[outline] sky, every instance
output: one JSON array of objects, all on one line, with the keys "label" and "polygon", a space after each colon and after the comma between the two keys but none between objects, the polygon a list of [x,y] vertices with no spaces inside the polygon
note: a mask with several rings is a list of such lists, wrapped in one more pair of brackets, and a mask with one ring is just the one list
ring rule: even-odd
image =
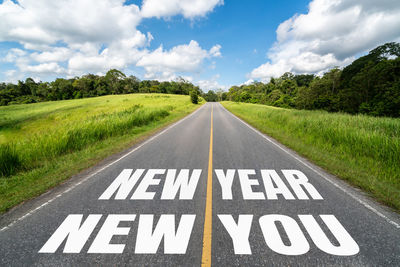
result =
[{"label": "sky", "polygon": [[129,75],[134,75],[141,79],[174,80],[181,77],[199,86],[204,91],[220,89],[227,90],[233,85],[247,84],[256,81],[268,82],[271,77],[278,77],[288,71],[296,74],[307,73],[322,74],[331,68],[345,66],[377,46],[387,42],[400,41],[400,6],[398,0],[282,0],[278,1],[268,0],[142,0],[22,0],[18,1],[0,0],[0,81],[13,82],[31,77],[38,81],[51,81],[58,77],[70,78],[90,73],[102,75],[112,68],[118,69]]}]

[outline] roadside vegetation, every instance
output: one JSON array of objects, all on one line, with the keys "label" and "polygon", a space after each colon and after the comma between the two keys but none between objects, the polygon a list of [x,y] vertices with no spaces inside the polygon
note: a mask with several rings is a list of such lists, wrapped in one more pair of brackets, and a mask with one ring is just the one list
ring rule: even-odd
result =
[{"label": "roadside vegetation", "polygon": [[400,119],[390,118],[380,118],[363,115],[352,115],[340,113],[329,113],[325,111],[311,111],[279,108],[256,104],[225,102],[221,102],[227,109],[256,128],[274,138],[308,158],[331,173],[370,193],[380,201],[400,212]]},{"label": "roadside vegetation", "polygon": [[[141,138],[168,124],[181,118],[196,109],[198,105],[192,104],[189,96],[158,94],[134,94],[129,95],[118,95],[72,100],[0,107],[0,213],[21,202],[40,194],[81,170],[91,166],[107,156],[119,151],[136,142]],[[198,102],[202,103],[202,99],[198,97]]]},{"label": "roadside vegetation", "polygon": [[272,78],[267,82],[255,82],[238,86],[232,86],[228,92],[219,92],[219,99],[240,102],[263,104],[279,107],[312,110],[325,110],[331,112],[344,112],[352,114],[365,114],[375,116],[400,117],[400,43],[388,43],[372,50],[366,55],[359,58],[343,69],[334,68],[324,74],[320,77],[312,74],[294,74],[287,72],[280,77]]},{"label": "roadside vegetation", "polygon": [[190,92],[195,91],[199,95],[204,95],[198,86],[196,86],[182,78],[178,78],[173,81],[166,81],[160,82],[156,80],[140,80],[133,75],[127,76],[122,72],[115,69],[110,69],[104,76],[100,75],[89,74],[69,79],[59,78],[51,82],[43,82],[28,78],[24,81],[19,81],[15,84],[11,83],[0,83],[0,106],[8,105],[34,103],[46,101],[51,101],[86,98],[98,96],[121,94],[144,93],[161,93],[170,94],[189,95]]}]

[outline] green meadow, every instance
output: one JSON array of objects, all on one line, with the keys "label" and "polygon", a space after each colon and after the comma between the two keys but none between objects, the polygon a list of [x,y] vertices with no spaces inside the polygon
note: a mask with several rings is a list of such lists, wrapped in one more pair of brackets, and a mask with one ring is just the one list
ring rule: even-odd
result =
[{"label": "green meadow", "polygon": [[301,154],[333,174],[364,190],[380,201],[400,212],[400,119],[375,117],[363,115],[352,115],[337,113],[330,113],[322,111],[311,111],[277,108],[264,105],[230,102],[221,102],[227,109],[253,126]]},{"label": "green meadow", "polygon": [[0,213],[4,212],[16,205],[28,199],[35,197],[80,171],[91,166],[110,155],[123,150],[163,127],[181,118],[195,110],[199,105],[192,104],[189,96],[158,94],[131,94],[129,95],[113,95],[82,99],[6,106],[0,107]]}]

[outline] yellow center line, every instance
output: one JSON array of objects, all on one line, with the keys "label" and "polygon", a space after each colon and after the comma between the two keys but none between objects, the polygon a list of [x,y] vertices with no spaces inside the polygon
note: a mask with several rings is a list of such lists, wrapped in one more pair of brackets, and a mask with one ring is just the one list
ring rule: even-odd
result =
[{"label": "yellow center line", "polygon": [[204,229],[203,238],[202,262],[202,267],[211,266],[211,255],[212,233],[212,154],[213,148],[212,150],[213,144],[213,107],[212,105],[211,116],[210,142],[209,149],[209,160],[208,167],[207,190],[206,201],[205,214]]}]

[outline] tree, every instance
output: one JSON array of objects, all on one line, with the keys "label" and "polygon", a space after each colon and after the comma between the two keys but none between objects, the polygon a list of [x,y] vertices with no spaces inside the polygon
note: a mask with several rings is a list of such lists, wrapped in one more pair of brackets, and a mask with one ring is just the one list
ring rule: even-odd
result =
[{"label": "tree", "polygon": [[207,102],[217,102],[218,100],[218,98],[216,94],[213,90],[209,90],[203,97]]},{"label": "tree", "polygon": [[118,94],[122,93],[123,89],[123,83],[122,81],[126,78],[125,74],[120,71],[115,69],[112,69],[108,71],[105,76],[105,80],[109,87],[110,87],[112,95],[113,94]]},{"label": "tree", "polygon": [[62,78],[58,78],[50,84],[50,88],[49,86],[50,91],[47,95],[47,99],[50,100],[57,100],[70,99],[72,98],[74,89],[73,90],[73,85],[74,79],[68,80]]},{"label": "tree", "polygon": [[198,94],[196,90],[192,90],[190,93],[191,102],[194,104],[198,104]]},{"label": "tree", "polygon": [[242,91],[240,94],[239,98],[240,102],[248,102],[251,97],[250,93],[247,91]]},{"label": "tree", "polygon": [[393,43],[387,43],[376,48],[370,51],[368,55],[359,58],[343,69],[341,76],[341,81],[344,88],[348,87],[352,78],[359,72],[363,69],[368,62],[372,62],[374,65],[383,60],[391,59],[396,58],[400,56],[400,44],[392,42]]},{"label": "tree", "polygon": [[216,92],[218,99],[218,101],[222,101],[226,100],[227,93],[222,90],[223,89],[218,89]]},{"label": "tree", "polygon": [[29,90],[28,94],[33,95],[31,96],[36,96],[37,94],[38,84],[31,78],[26,78],[25,83],[25,84],[28,88]]},{"label": "tree", "polygon": [[294,79],[299,87],[306,86],[304,87],[308,87],[313,80],[314,80],[315,76],[314,74],[300,74],[295,76]]},{"label": "tree", "polygon": [[196,91],[198,96],[203,94],[200,88],[187,81],[182,78],[170,82],[166,81],[161,83],[156,80],[147,80],[141,81],[136,77],[132,75],[128,77],[119,70],[113,69],[108,71],[105,76],[100,76],[92,74],[88,74],[72,79],[67,79],[59,78],[50,83],[46,82],[40,82],[36,83],[32,78],[28,78],[24,81],[20,81],[16,84],[10,84],[0,83],[0,105],[16,104],[21,103],[29,103],[50,100],[56,100],[98,96],[110,94],[119,94],[136,93],[140,92],[145,93],[172,93],[189,95],[191,91]]},{"label": "tree", "polygon": [[96,81],[98,78],[98,76],[92,74],[88,74],[86,75],[85,75],[80,78],[76,78],[74,81],[72,85],[73,85],[75,91],[79,91],[82,97],[92,97],[98,95],[96,91]]},{"label": "tree", "polygon": [[140,82],[139,87],[139,92],[142,93],[149,93],[150,91],[151,84],[149,80],[144,80]]}]

